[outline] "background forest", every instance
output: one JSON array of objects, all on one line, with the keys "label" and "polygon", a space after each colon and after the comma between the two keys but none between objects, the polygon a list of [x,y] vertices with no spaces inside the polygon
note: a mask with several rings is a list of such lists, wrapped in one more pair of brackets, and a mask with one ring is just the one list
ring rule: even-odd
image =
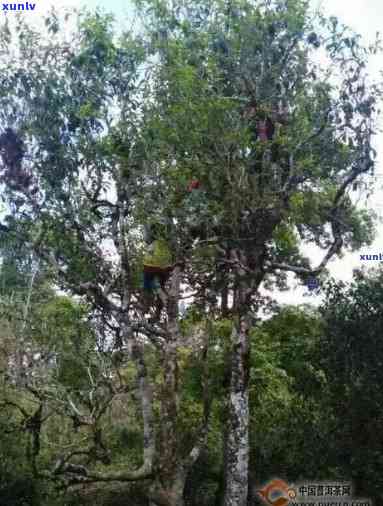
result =
[{"label": "background forest", "polygon": [[[126,505],[137,506],[243,506],[261,504],[256,491],[274,476],[288,481],[353,481],[355,496],[371,498],[377,506],[383,505],[382,367],[383,351],[380,334],[383,321],[382,270],[355,270],[352,284],[331,280],[327,268],[330,260],[373,243],[376,216],[356,206],[356,193],[371,194],[377,155],[373,147],[383,87],[367,74],[368,59],[380,51],[380,40],[365,48],[359,36],[336,20],[311,11],[304,0],[173,0],[135,0],[137,23],[124,32],[109,15],[97,13],[48,14],[43,31],[36,31],[22,16],[3,23],[0,33],[0,174],[2,207],[0,228],[0,506]],[[288,290],[294,277],[322,303],[282,306],[275,299],[276,290]],[[308,257],[306,245],[316,246],[315,258]]]}]

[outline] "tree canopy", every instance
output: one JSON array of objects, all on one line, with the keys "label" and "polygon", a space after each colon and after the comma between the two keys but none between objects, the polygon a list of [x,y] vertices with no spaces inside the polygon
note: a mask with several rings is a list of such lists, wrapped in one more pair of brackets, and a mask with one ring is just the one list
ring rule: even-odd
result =
[{"label": "tree canopy", "polygon": [[[328,262],[346,250],[356,250],[374,239],[374,216],[358,208],[352,194],[356,187],[370,191],[368,181],[375,168],[373,137],[376,131],[382,87],[367,75],[367,59],[380,49],[380,40],[367,49],[355,33],[335,19],[311,12],[305,0],[166,1],[162,0],[135,0],[140,26],[116,36],[113,17],[95,12],[63,17],[53,12],[45,19],[45,33],[38,32],[19,17],[12,26],[4,22],[0,34],[0,175],[7,212],[0,230],[3,259],[1,277],[21,293],[17,303],[4,288],[4,303],[22,314],[18,328],[13,315],[7,317],[19,334],[16,371],[24,370],[37,348],[40,355],[27,374],[17,376],[13,387],[25,389],[25,406],[16,407],[25,424],[32,419],[29,456],[35,478],[59,482],[68,487],[98,483],[144,483],[146,499],[155,505],[183,505],[191,471],[208,456],[205,448],[217,448],[211,496],[226,506],[245,506],[253,493],[249,481],[249,463],[256,480],[266,477],[269,448],[281,455],[287,448],[276,443],[261,420],[267,406],[281,401],[281,416],[287,423],[293,404],[301,402],[322,383],[322,370],[309,362],[322,328],[318,314],[288,312],[263,325],[259,317],[269,306],[261,288],[287,288],[289,271],[305,283],[310,276],[325,278]],[[40,433],[44,421],[52,416],[66,419],[60,452],[40,458]],[[321,258],[309,259],[301,246],[316,244]],[[33,372],[44,348],[44,375]],[[119,452],[116,439],[119,429],[128,453]],[[308,422],[298,432],[303,440],[313,429]],[[134,420],[132,433],[122,426],[124,420]],[[219,385],[214,371],[227,371]],[[265,464],[264,472],[251,464],[254,459]],[[117,424],[105,420],[118,411]],[[320,418],[315,430],[328,430]],[[298,334],[286,332],[291,320]],[[308,413],[303,406],[298,415],[307,420]],[[70,444],[70,423],[77,436]],[[264,440],[252,447],[250,437]],[[282,349],[273,349],[276,335]]]}]

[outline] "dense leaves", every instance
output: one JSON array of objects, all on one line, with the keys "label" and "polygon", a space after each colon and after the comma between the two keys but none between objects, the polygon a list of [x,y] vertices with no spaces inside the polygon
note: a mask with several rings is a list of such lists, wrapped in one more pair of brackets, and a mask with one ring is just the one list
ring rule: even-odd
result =
[{"label": "dense leaves", "polygon": [[[1,254],[2,393],[10,428],[25,435],[25,458],[11,439],[8,450],[20,464],[20,479],[32,473],[34,482],[52,483],[65,493],[82,490],[85,496],[104,482],[114,492],[126,483],[125,497],[167,506],[194,504],[225,502],[225,506],[246,506],[249,473],[252,485],[279,475],[288,479],[353,477],[366,495],[373,476],[375,495],[379,492],[380,456],[371,436],[378,430],[380,365],[376,332],[380,322],[379,307],[365,301],[364,293],[380,293],[373,281],[360,279],[349,293],[335,284],[321,315],[309,308],[283,308],[265,323],[258,317],[272,306],[259,288],[287,288],[287,271],[303,279],[323,273],[329,260],[346,249],[356,249],[374,240],[374,217],[357,209],[351,192],[354,184],[366,189],[375,165],[372,137],[376,128],[381,85],[371,82],[366,70],[369,56],[379,50],[379,42],[364,49],[358,36],[335,20],[311,15],[306,1],[292,0],[223,2],[135,0],[141,22],[140,33],[123,32],[117,37],[111,16],[87,12],[64,19],[51,12],[41,34],[18,18],[12,30],[6,22],[0,33],[0,143],[2,196],[6,210],[0,230]],[[323,252],[319,261],[312,262],[302,251],[303,242],[313,243]],[[337,394],[343,397],[342,409],[353,414],[348,424],[341,421],[336,402]],[[4,487],[13,495],[13,474]],[[318,64],[318,55],[328,58],[325,69]]]}]

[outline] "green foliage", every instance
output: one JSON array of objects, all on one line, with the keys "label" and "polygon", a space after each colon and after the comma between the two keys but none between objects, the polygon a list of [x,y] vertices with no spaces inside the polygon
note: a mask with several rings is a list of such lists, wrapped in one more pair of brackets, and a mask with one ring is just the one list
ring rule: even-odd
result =
[{"label": "green foliage", "polygon": [[0,416],[0,502],[2,506],[40,506],[43,494],[38,482],[34,481],[31,470],[25,456],[25,447],[26,439],[24,435],[20,436],[19,421],[16,415],[9,409],[2,408]]},{"label": "green foliage", "polygon": [[[94,459],[97,434],[102,433],[116,469],[136,468],[142,463],[142,422],[137,400],[126,394],[136,387],[137,369],[128,360],[121,334],[130,342],[155,325],[157,334],[148,336],[162,342],[166,321],[147,322],[140,283],[144,247],[141,233],[144,225],[159,223],[169,244],[168,260],[183,259],[183,281],[196,297],[180,324],[183,341],[176,353],[180,390],[177,420],[160,420],[160,394],[165,381],[160,356],[149,343],[144,355],[155,392],[156,427],[171,423],[178,432],[178,460],[187,453],[198,435],[203,412],[202,362],[198,339],[200,327],[209,334],[208,364],[212,414],[207,448],[190,475],[189,500],[212,505],[219,495],[227,406],[230,336],[235,317],[223,319],[218,306],[223,286],[232,299],[241,282],[226,255],[238,249],[254,272],[246,311],[253,311],[260,282],[271,288],[286,281],[283,272],[268,273],[272,261],[310,267],[299,248],[302,239],[326,249],[334,240],[352,250],[373,241],[373,217],[357,210],[347,188],[354,180],[363,181],[374,168],[374,153],[370,144],[382,91],[379,84],[367,85],[366,67],[368,58],[379,46],[363,49],[357,36],[331,19],[312,19],[308,2],[301,0],[248,2],[190,1],[136,0],[144,20],[142,34],[125,33],[118,39],[111,15],[84,13],[64,42],[61,36],[68,26],[55,14],[48,15],[45,34],[34,31],[20,17],[12,33],[6,24],[0,34],[0,122],[14,128],[25,143],[25,163],[38,188],[34,195],[7,184],[4,195],[11,210],[9,242],[2,244],[1,291],[2,331],[17,337],[16,345],[53,354],[54,363],[41,358],[42,373],[34,362],[28,379],[54,413],[43,428],[40,463],[51,468],[62,449],[86,451],[92,468],[102,471],[106,460]],[[327,479],[349,472],[367,492],[372,479],[376,495],[381,484],[379,434],[381,353],[378,340],[380,287],[366,279],[348,291],[332,286],[322,318],[309,308],[286,308],[251,331],[252,348],[250,386],[252,454],[260,481],[283,473],[290,479],[317,477]],[[31,473],[14,434],[4,445],[3,472],[8,486],[5,504],[16,489],[33,500],[37,481],[24,491]],[[255,119],[249,116],[249,106],[256,101],[260,120],[284,104],[288,114],[267,144],[255,138]],[[25,250],[32,248],[44,263],[33,287],[29,285],[32,261]],[[316,63],[318,49],[328,57],[328,69],[322,70]],[[352,421],[343,421],[336,402],[340,394],[343,412],[352,412]],[[187,192],[190,179],[199,179],[200,192]],[[127,317],[138,323],[137,336],[127,325]],[[196,224],[200,240],[196,246],[190,235]],[[3,336],[7,359],[15,350]],[[13,416],[0,420],[5,430],[14,423]],[[19,397],[25,403],[25,391],[20,388]],[[12,473],[9,456],[17,463]],[[84,453],[79,453],[78,462],[86,461]],[[110,496],[105,503],[123,499]],[[271,154],[275,159],[272,164],[265,160]],[[57,286],[67,295],[56,295]],[[116,342],[119,354],[111,355]]]},{"label": "green foliage", "polygon": [[329,469],[326,451],[327,423],[327,411],[322,402],[322,390],[326,383],[325,375],[315,360],[322,326],[318,313],[308,306],[297,308],[289,306],[282,309],[253,332],[253,343],[251,386],[250,390],[252,411],[251,421],[252,445],[252,459],[258,463],[259,482],[266,481],[272,476],[282,476],[291,481],[301,479],[329,479],[331,474]]},{"label": "green foliage", "polygon": [[322,309],[325,327],[318,351],[318,362],[325,372],[328,382],[326,388],[328,403],[334,413],[333,430],[329,439],[329,450],[333,463],[341,472],[348,473],[354,480],[359,494],[378,498],[382,489],[380,449],[382,444],[379,428],[382,421],[381,417],[383,398],[381,394],[382,368],[381,368],[383,349],[380,337],[382,321],[382,271],[381,269],[368,273],[356,272],[351,287],[332,283],[328,286],[327,300]]}]

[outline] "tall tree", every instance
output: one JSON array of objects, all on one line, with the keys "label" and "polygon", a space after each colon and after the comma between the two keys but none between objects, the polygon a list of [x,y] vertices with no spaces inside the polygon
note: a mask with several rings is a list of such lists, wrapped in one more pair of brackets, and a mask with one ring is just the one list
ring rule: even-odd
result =
[{"label": "tall tree", "polygon": [[[62,21],[53,14],[46,19],[49,42],[19,19],[14,33],[5,24],[2,31],[0,118],[5,129],[1,136],[2,178],[13,214],[2,233],[20,236],[55,273],[59,286],[88,300],[105,348],[113,341],[136,363],[144,433],[142,466],[138,470],[103,473],[65,462],[56,467],[55,475],[68,474],[80,482],[149,480],[148,494],[155,505],[182,505],[186,476],[205,444],[209,419],[208,375],[203,374],[203,412],[193,445],[183,446],[178,425],[180,406],[179,349],[183,341],[179,310],[181,298],[190,296],[202,319],[231,317],[231,371],[225,458],[225,506],[244,506],[247,500],[249,448],[249,333],[263,304],[260,286],[285,285],[288,271],[301,277],[318,276],[343,248],[355,249],[373,239],[372,217],[354,207],[351,189],[364,181],[374,168],[374,152],[371,146],[381,88],[367,79],[366,62],[377,47],[362,48],[359,38],[332,18],[313,18],[303,0],[179,2],[136,0],[144,25],[139,35],[125,33],[118,39],[113,35],[111,19],[98,14],[81,17],[76,30],[64,38]],[[168,281],[144,294],[136,279],[145,260],[144,227],[151,223],[166,250]],[[159,431],[155,431],[152,389],[141,338],[156,348],[164,378],[154,393],[160,404]],[[301,242],[312,242],[325,251],[315,266],[299,251]],[[201,361],[206,362],[208,326],[200,328]],[[317,55],[326,55],[326,69],[320,67]]]},{"label": "tall tree", "polygon": [[[226,449],[226,486],[225,505],[246,504],[248,460],[248,373],[249,333],[259,302],[260,283],[284,283],[284,273],[291,271],[305,278],[319,275],[333,257],[341,252],[342,247],[354,248],[372,239],[372,218],[353,206],[350,189],[374,168],[373,153],[370,143],[374,127],[375,105],[380,96],[380,89],[366,80],[365,67],[368,51],[359,46],[358,37],[340,27],[336,19],[311,19],[306,2],[219,2],[184,4],[172,10],[167,3],[139,2],[147,7],[148,29],[157,45],[161,64],[156,101],[165,131],[165,138],[161,139],[160,157],[168,156],[168,165],[190,168],[190,177],[197,177],[205,191],[207,214],[205,219],[200,208],[194,219],[199,221],[201,237],[215,246],[213,269],[209,278],[192,276],[190,282],[200,293],[204,309],[210,295],[224,314],[230,309],[233,320],[231,381]],[[313,242],[326,251],[314,267],[299,251],[299,239]],[[315,51],[327,52],[328,66],[323,72],[315,61]],[[193,257],[185,264],[193,266]],[[345,71],[339,76],[339,66]]]}]

